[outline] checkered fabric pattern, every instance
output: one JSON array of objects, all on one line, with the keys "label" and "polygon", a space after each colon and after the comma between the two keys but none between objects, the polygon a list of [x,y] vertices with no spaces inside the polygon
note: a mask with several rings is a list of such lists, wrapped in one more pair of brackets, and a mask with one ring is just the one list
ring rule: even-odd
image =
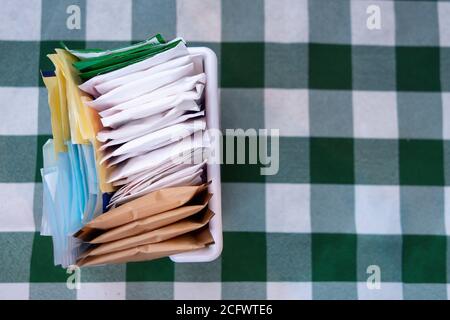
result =
[{"label": "checkered fabric pattern", "polygon": [[[278,0],[110,0],[0,0],[0,297],[32,299],[176,299],[185,298],[232,299],[447,299],[450,295],[450,1]],[[211,263],[193,264],[175,264],[168,260],[81,269],[81,290],[67,290],[65,270],[53,266],[51,240],[38,234],[42,207],[42,186],[39,170],[42,166],[41,146],[50,136],[51,130],[46,91],[38,72],[52,67],[46,56],[62,39],[72,48],[112,48],[140,40],[159,32],[169,39],[181,35],[193,46],[208,46],[219,56],[222,128],[281,128],[279,173],[273,176],[260,176],[260,165],[222,165],[224,248],[221,258]],[[81,30],[66,29],[67,7],[74,4],[81,9]],[[381,288],[370,290],[366,282],[371,273],[373,265],[381,271]],[[382,29],[368,29],[367,23],[378,11]]]}]

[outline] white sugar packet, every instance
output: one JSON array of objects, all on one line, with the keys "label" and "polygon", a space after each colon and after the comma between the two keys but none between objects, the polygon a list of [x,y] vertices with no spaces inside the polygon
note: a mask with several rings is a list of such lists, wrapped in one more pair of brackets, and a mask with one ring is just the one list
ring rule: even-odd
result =
[{"label": "white sugar packet", "polygon": [[101,142],[105,142],[109,140],[119,140],[121,144],[135,138],[162,128],[178,123],[183,122],[189,119],[199,117],[204,115],[204,111],[190,113],[186,113],[186,110],[181,110],[176,107],[172,108],[172,109],[147,117],[136,120],[133,120],[115,129],[105,129],[97,133],[97,139]]},{"label": "white sugar packet", "polygon": [[95,86],[96,91],[103,95],[114,89],[132,82],[160,72],[168,70],[187,65],[192,63],[192,59],[189,55],[173,59],[168,61],[145,70],[136,72],[117,78],[104,82]]},{"label": "white sugar packet", "polygon": [[153,102],[159,99],[185,92],[193,90],[199,90],[199,84],[206,84],[206,75],[202,73],[195,75],[182,78],[172,83],[136,98],[114,106],[98,113],[102,117],[107,117],[124,110],[133,108],[151,102]]},{"label": "white sugar packet", "polygon": [[196,102],[200,100],[205,85],[197,85],[196,90],[189,91],[180,93],[176,95],[170,96],[144,104],[134,108],[125,110],[107,117],[101,118],[101,121],[104,127],[116,128],[128,122],[150,116],[176,107],[183,110],[190,111],[200,111],[200,105]]},{"label": "white sugar packet", "polygon": [[203,167],[206,162],[206,160],[199,164],[186,164],[182,163],[171,166],[164,169],[157,173],[154,173],[150,175],[147,174],[139,176],[138,178],[123,186],[115,192],[111,199],[114,202],[119,196],[132,194],[133,190],[139,190],[146,187],[151,184],[163,178],[176,172],[190,168],[189,173],[193,173],[197,171]]},{"label": "white sugar packet", "polygon": [[140,190],[128,195],[124,195],[120,197],[114,201],[110,202],[110,205],[119,205],[123,203],[127,202],[142,196],[148,193],[164,188],[180,186],[192,185],[193,181],[201,181],[199,182],[195,182],[200,184],[202,180],[195,179],[200,177],[203,172],[203,169],[201,169],[192,173],[186,174],[186,170],[182,170],[160,179],[144,188]]},{"label": "white sugar packet", "polygon": [[201,159],[203,156],[203,149],[198,149],[190,153],[185,155],[184,157],[182,156],[171,159],[167,159],[165,162],[161,163],[159,167],[143,171],[136,174],[131,175],[125,178],[114,181],[112,185],[117,186],[132,185],[144,180],[147,180],[173,167],[178,166],[185,164],[190,164],[190,159]]},{"label": "white sugar packet", "polygon": [[98,111],[104,110],[118,104],[132,99],[176,81],[186,76],[193,75],[194,69],[194,64],[190,62],[190,64],[156,73],[140,79],[131,82],[114,89],[105,94],[100,96],[94,100],[87,102],[86,104]]},{"label": "white sugar packet", "polygon": [[182,140],[144,154],[130,159],[114,167],[107,182],[112,182],[117,181],[144,171],[154,169],[167,161],[174,161],[180,157],[185,157],[190,154],[199,149],[208,148],[208,142],[203,140],[203,133],[199,132]]},{"label": "white sugar packet", "polygon": [[[178,57],[185,56],[189,54],[185,43],[182,41],[174,47],[142,61],[135,63],[108,73],[96,76],[90,79],[79,86],[80,89],[96,97],[100,95],[95,89],[95,86],[108,81],[136,72],[142,71],[170,60]],[[179,40],[178,38],[173,41]]]},{"label": "white sugar packet", "polygon": [[205,130],[206,126],[206,122],[204,118],[196,119],[187,121],[163,128],[159,130],[151,132],[140,137],[129,141],[116,149],[112,152],[112,156],[119,156],[128,153],[145,153],[153,150],[156,145],[160,147],[162,143],[169,144],[180,140],[200,130]]},{"label": "white sugar packet", "polygon": [[[127,141],[122,145],[115,148],[110,148],[104,155],[99,164],[102,164],[106,161],[108,161],[107,167],[115,165],[132,157],[135,157],[179,140],[199,130],[203,130],[207,127],[201,117],[197,123],[198,124],[191,125],[186,121],[165,127],[159,130],[154,130],[144,135],[139,135]],[[128,150],[130,147],[135,149],[137,145],[139,149],[133,150]],[[181,117],[175,120],[181,120]]]},{"label": "white sugar packet", "polygon": [[146,189],[151,186],[163,179],[170,176],[172,178],[180,178],[194,174],[201,170],[205,166],[206,160],[201,163],[193,165],[187,164],[182,164],[170,169],[165,171],[158,175],[152,178],[153,179],[144,180],[128,189],[128,191],[124,194],[130,195],[134,194]]}]

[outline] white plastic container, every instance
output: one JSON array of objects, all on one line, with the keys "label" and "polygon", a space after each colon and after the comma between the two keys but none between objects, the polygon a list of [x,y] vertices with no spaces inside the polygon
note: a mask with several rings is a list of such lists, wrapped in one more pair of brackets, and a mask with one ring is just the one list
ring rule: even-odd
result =
[{"label": "white plastic container", "polygon": [[[208,181],[211,181],[208,190],[213,195],[209,203],[209,207],[215,214],[209,223],[209,227],[215,243],[203,249],[193,251],[170,256],[171,260],[175,262],[207,262],[212,261],[219,257],[222,251],[223,244],[222,227],[221,187],[220,164],[215,163],[211,164],[207,163],[207,175]],[[206,76],[205,99],[205,108],[207,129],[220,129],[220,113],[218,95],[218,85],[217,58],[215,54],[211,49],[204,47],[194,47],[189,49],[190,54],[195,55],[200,55],[203,59],[203,65]],[[211,148],[214,148],[216,153],[221,153],[221,147],[219,139],[215,139]]]}]

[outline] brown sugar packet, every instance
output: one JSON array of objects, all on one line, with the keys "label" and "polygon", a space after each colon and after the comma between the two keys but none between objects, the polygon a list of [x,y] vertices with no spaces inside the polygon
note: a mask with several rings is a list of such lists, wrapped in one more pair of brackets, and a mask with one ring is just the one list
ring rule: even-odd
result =
[{"label": "brown sugar packet", "polygon": [[85,226],[74,234],[73,236],[85,242],[96,237],[100,235],[105,231],[100,229],[90,228]]},{"label": "brown sugar packet", "polygon": [[193,216],[174,223],[161,228],[111,242],[104,243],[88,251],[83,257],[99,255],[123,250],[146,244],[161,242],[199,229],[207,225],[210,220],[214,215],[212,211],[206,208],[206,211],[198,215]]},{"label": "brown sugar packet", "polygon": [[152,260],[180,253],[203,248],[215,242],[207,226],[197,231],[188,233],[171,239],[156,243],[143,245],[119,251],[96,256],[89,256],[77,261],[77,265],[81,267],[82,266],[101,265]]},{"label": "brown sugar packet", "polygon": [[208,188],[209,183],[198,186],[189,186],[165,188],[150,193],[108,211],[88,223],[73,236],[77,237],[92,228],[99,229],[110,229],[127,223],[163,212],[183,205],[193,198],[197,194]]},{"label": "brown sugar packet", "polygon": [[197,194],[183,206],[160,213],[156,214],[152,216],[131,222],[118,227],[106,230],[91,228],[85,226],[77,232],[74,236],[83,241],[97,244],[116,240],[128,236],[135,235],[142,232],[149,231],[174,222],[201,211],[205,207],[206,207],[212,195],[207,193],[207,190],[203,190]]},{"label": "brown sugar packet", "polygon": [[199,195],[191,202],[184,206],[177,208],[142,219],[134,221],[124,225],[105,231],[101,231],[104,233],[99,234],[91,240],[87,240],[87,237],[81,238],[93,244],[98,244],[113,241],[124,238],[140,234],[141,233],[150,231],[170,224],[198,213],[204,209],[213,195],[206,193]]}]

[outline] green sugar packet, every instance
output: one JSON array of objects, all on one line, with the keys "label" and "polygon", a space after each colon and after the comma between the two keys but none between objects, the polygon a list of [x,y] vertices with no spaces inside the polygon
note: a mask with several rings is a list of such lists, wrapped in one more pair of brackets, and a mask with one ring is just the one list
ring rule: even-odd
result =
[{"label": "green sugar packet", "polygon": [[100,69],[117,64],[130,60],[136,59],[154,52],[160,51],[169,44],[161,44],[155,45],[151,45],[147,45],[140,48],[107,56],[98,58],[80,61],[74,62],[73,66],[81,72],[85,72],[92,71]]},{"label": "green sugar packet", "polygon": [[166,44],[155,44],[147,44],[143,46],[125,51],[111,54],[109,55],[96,58],[93,58],[80,61],[74,62],[73,66],[81,72],[91,71],[97,69],[122,62],[127,60],[146,55],[148,52],[165,45]]},{"label": "green sugar packet", "polygon": [[95,76],[113,71],[127,66],[144,60],[170,49],[171,49],[178,45],[183,39],[176,39],[168,43],[154,46],[146,50],[132,53],[122,57],[117,57],[111,60],[102,61],[95,65],[96,68],[88,69],[84,72],[79,73],[80,78],[85,81]]},{"label": "green sugar packet", "polygon": [[85,60],[99,58],[112,55],[118,53],[125,52],[130,50],[134,50],[149,45],[156,45],[166,43],[165,39],[159,34],[156,35],[145,40],[132,45],[119,48],[111,50],[95,49],[71,49],[66,46],[62,41],[61,43],[62,47],[76,57],[81,60]]}]

